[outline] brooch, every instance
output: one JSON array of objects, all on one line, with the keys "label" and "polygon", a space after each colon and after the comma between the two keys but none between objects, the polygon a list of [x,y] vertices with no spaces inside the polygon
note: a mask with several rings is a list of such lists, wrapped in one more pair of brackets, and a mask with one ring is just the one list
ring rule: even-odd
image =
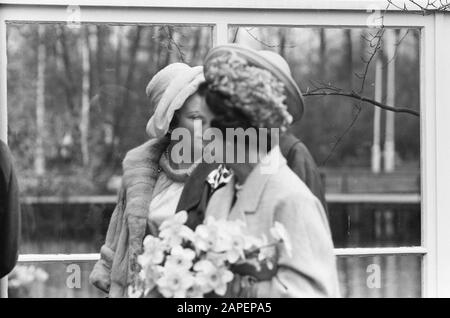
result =
[{"label": "brooch", "polygon": [[207,176],[206,180],[213,190],[215,190],[221,186],[224,185],[230,181],[233,173],[222,164],[218,166],[218,168],[210,172],[211,173]]}]

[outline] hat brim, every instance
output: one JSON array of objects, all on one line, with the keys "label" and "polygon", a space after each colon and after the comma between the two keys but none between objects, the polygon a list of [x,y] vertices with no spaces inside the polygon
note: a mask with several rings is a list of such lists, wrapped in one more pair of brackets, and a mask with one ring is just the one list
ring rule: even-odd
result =
[{"label": "hat brim", "polygon": [[218,46],[210,50],[205,59],[205,65],[207,65],[208,61],[213,58],[221,55],[227,52],[234,52],[249,62],[249,64],[256,66],[269,71],[277,78],[282,81],[285,86],[287,96],[286,97],[286,102],[289,112],[293,118],[293,122],[297,122],[302,118],[304,111],[304,104],[303,97],[299,89],[292,76],[283,71],[276,65],[266,58],[262,56],[255,50],[235,44],[227,44]]}]

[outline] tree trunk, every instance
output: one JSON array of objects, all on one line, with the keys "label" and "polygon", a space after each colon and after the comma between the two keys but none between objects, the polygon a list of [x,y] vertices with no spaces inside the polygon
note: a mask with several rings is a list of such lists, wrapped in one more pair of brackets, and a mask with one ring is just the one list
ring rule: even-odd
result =
[{"label": "tree trunk", "polygon": [[122,26],[119,26],[116,32],[115,32],[117,44],[116,50],[115,61],[115,84],[118,86],[122,85],[121,84],[121,75],[122,51],[123,42],[122,37]]},{"label": "tree trunk", "polygon": [[132,82],[136,66],[136,57],[140,44],[142,28],[142,26],[137,26],[136,33],[132,43],[130,47],[129,56],[129,66],[126,78],[125,85],[124,85],[126,89],[125,88],[123,103],[122,107],[127,107],[129,102],[129,91],[133,84]]},{"label": "tree trunk", "polygon": [[285,54],[286,52],[286,29],[284,28],[279,28],[278,32],[279,40],[279,54],[284,58],[286,58]]},{"label": "tree trunk", "polygon": [[[385,46],[387,58],[387,69],[386,98],[386,103],[389,105],[395,105],[395,66],[396,62],[395,55],[395,46],[398,41],[398,33],[394,30],[386,30],[385,35]],[[387,112],[386,115],[385,138],[384,149],[384,168],[386,172],[393,172],[395,167],[395,112]]]},{"label": "tree trunk", "polygon": [[65,26],[59,26],[59,38],[61,49],[61,56],[63,63],[65,71],[65,75],[64,86],[66,94],[67,102],[68,107],[71,113],[74,118],[76,115],[76,109],[75,104],[76,106],[75,95],[75,87],[72,70],[69,49],[67,43],[67,36],[65,30]]},{"label": "tree trunk", "polygon": [[[104,57],[105,35],[105,26],[98,25],[96,26],[97,46],[96,54],[97,70],[97,82],[100,93],[105,82],[105,61]],[[100,98],[102,98],[102,95],[100,94]]]},{"label": "tree trunk", "polygon": [[326,57],[326,37],[325,30],[324,28],[320,28],[319,33],[320,42],[319,51],[319,71],[318,78],[323,79],[327,78],[326,73],[325,75]]},{"label": "tree trunk", "polygon": [[353,53],[352,34],[352,30],[350,29],[345,29],[344,31],[345,43],[344,60],[342,65],[343,65],[345,69],[343,70],[345,75],[345,80],[348,86],[348,89],[351,90],[353,89],[353,78],[354,74],[353,69]]},{"label": "tree trunk", "polygon": [[163,26],[162,26],[158,28],[157,42],[158,48],[156,51],[157,52],[155,60],[156,60],[157,70],[158,72],[164,65],[165,67],[164,62],[163,56],[164,46],[165,37],[164,34],[166,33]]},{"label": "tree trunk", "polygon": [[90,53],[89,46],[89,31],[87,26],[81,30],[80,37],[82,65],[82,88],[81,109],[80,124],[79,122],[80,137],[82,160],[84,166],[87,166],[89,162],[89,142],[88,144],[89,129],[90,98],[90,62],[89,57]]},{"label": "tree trunk", "polygon": [[167,52],[165,58],[164,65],[162,66],[165,66],[169,64],[171,60],[171,56],[173,47],[172,42],[172,30],[170,26],[169,27],[168,25],[167,30],[165,30],[165,33],[167,37]]},{"label": "tree trunk", "polygon": [[[371,164],[372,172],[376,174],[380,172],[381,166],[381,151],[380,147],[381,133],[380,129],[381,119],[381,110],[378,106],[374,108],[373,133],[373,143],[371,151],[372,153],[371,160]],[[383,80],[382,59],[379,53],[376,58],[375,71],[375,94],[374,99],[379,102],[382,102],[382,92]]]},{"label": "tree trunk", "polygon": [[38,41],[37,64],[37,74],[36,97],[36,136],[35,159],[34,161],[35,171],[38,176],[44,175],[45,171],[45,153],[44,148],[45,128],[45,76],[46,60],[45,33],[45,25],[38,25]]}]

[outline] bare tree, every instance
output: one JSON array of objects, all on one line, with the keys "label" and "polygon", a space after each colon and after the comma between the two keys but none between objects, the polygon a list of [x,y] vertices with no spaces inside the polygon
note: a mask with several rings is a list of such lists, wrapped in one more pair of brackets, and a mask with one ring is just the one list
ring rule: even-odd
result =
[{"label": "bare tree", "polygon": [[38,27],[38,31],[37,70],[36,93],[36,142],[34,164],[36,175],[41,176],[45,174],[45,153],[44,149],[45,127],[45,79],[46,57],[45,34],[45,25],[39,24]]},{"label": "bare tree", "polygon": [[124,108],[128,107],[130,94],[129,93],[129,88],[131,88],[133,83],[132,82],[136,66],[136,56],[140,46],[142,30],[143,26],[137,26],[135,35],[132,41],[129,51],[129,65],[124,86],[127,88],[124,95],[123,103],[122,103]]},{"label": "bare tree", "polygon": [[87,166],[89,162],[89,146],[88,142],[89,132],[90,96],[90,88],[91,84],[90,75],[90,34],[88,26],[85,26],[80,32],[80,38],[82,66],[82,86],[81,109],[80,120],[79,125],[82,160],[84,166]]},{"label": "bare tree", "polygon": [[73,77],[73,72],[71,59],[66,30],[62,24],[58,29],[58,34],[59,42],[61,49],[61,58],[63,62],[65,72],[63,80],[67,100],[67,104],[72,115],[75,116],[76,114],[76,88],[75,81]]},{"label": "bare tree", "polygon": [[398,9],[404,11],[414,11],[418,10],[419,14],[425,15],[429,15],[435,12],[444,12],[450,10],[450,1],[446,0],[427,0],[426,2],[422,1],[410,0],[406,1],[394,0],[386,0],[389,4]]}]

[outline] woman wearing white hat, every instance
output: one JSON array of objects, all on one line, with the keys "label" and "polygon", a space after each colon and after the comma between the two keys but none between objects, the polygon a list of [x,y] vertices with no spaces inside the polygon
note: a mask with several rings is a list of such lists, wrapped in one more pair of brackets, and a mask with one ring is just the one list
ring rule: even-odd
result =
[{"label": "woman wearing white hat", "polygon": [[137,256],[141,251],[145,234],[153,234],[164,219],[175,213],[177,204],[185,183],[195,166],[194,162],[201,158],[193,158],[194,154],[201,153],[195,147],[202,147],[202,143],[192,143],[191,154],[192,161],[175,163],[168,154],[178,141],[171,141],[170,136],[174,128],[184,128],[193,136],[198,136],[194,132],[194,121],[201,120],[204,129],[208,127],[211,114],[205,103],[204,98],[197,94],[197,90],[204,81],[203,67],[191,67],[182,63],[175,63],[167,66],[154,76],[147,87],[146,92],[154,112],[147,125],[146,130],[151,139],[142,145],[128,152],[123,162],[123,172],[122,185],[118,198],[117,204],[110,221],[105,242],[100,251],[101,258],[95,265],[90,277],[91,284],[108,293],[110,297],[126,297],[128,286],[133,279]]}]

